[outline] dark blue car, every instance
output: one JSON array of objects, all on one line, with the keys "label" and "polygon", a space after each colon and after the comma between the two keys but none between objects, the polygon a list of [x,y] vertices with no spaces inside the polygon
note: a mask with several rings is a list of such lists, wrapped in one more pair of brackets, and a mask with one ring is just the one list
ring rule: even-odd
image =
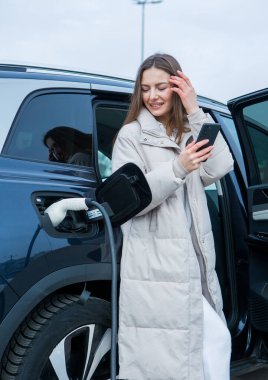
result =
[{"label": "dark blue car", "polygon": [[[55,380],[78,379],[108,380],[110,376],[109,352],[111,331],[110,327],[111,259],[107,235],[102,221],[88,222],[83,212],[68,212],[66,218],[56,229],[45,223],[43,217],[45,209],[58,200],[73,197],[94,197],[96,187],[111,174],[111,152],[114,137],[125,119],[133,86],[133,81],[82,73],[32,67],[0,65],[0,200],[0,245],[0,380]],[[217,258],[216,267],[220,282],[224,301],[224,310],[233,339],[232,374],[240,374],[268,365],[268,89],[231,100],[227,105],[199,96],[199,105],[221,124],[223,134],[232,152],[235,162],[234,171],[205,190],[212,222]],[[120,229],[114,231],[119,266],[122,240]]]}]

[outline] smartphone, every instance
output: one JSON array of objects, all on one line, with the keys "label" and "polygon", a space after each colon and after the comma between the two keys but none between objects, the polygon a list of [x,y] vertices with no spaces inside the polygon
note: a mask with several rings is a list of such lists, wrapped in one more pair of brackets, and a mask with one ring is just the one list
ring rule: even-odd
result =
[{"label": "smartphone", "polygon": [[196,153],[197,152],[210,146],[213,145],[216,139],[216,138],[221,126],[219,123],[204,123],[202,126],[196,141],[196,143],[206,139],[210,140],[209,141],[209,142],[198,149],[197,149]]}]

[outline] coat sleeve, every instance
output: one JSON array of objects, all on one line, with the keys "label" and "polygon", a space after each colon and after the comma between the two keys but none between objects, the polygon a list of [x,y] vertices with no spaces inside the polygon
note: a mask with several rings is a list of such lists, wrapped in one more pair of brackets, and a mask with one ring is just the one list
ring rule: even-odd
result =
[{"label": "coat sleeve", "polygon": [[[182,168],[177,166],[176,162],[173,160],[161,163],[158,167],[148,172],[147,171],[146,165],[140,145],[136,140],[131,137],[127,137],[124,133],[119,133],[114,146],[112,157],[112,168],[113,172],[126,163],[132,162],[133,163],[140,167],[144,174],[151,190],[152,194],[152,201],[147,207],[138,214],[138,216],[145,214],[161,204],[185,182],[185,177],[187,173]],[[126,125],[123,129],[128,127]]]},{"label": "coat sleeve", "polygon": [[[212,152],[212,156],[205,162],[200,164],[200,176],[204,186],[207,186],[213,183],[217,180],[221,178],[233,169],[233,159],[227,144],[224,139],[221,133],[219,132],[216,139],[214,144],[214,148]],[[209,114],[204,113],[201,109],[188,116],[189,122],[194,139],[196,140],[202,125],[205,123],[214,123],[214,121]]]}]

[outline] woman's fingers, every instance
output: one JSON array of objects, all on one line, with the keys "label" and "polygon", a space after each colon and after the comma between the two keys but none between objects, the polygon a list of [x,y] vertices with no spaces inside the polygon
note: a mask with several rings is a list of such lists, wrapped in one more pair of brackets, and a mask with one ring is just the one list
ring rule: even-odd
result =
[{"label": "woman's fingers", "polygon": [[200,163],[206,160],[212,156],[212,152],[208,152],[208,153],[203,155],[200,157],[192,157],[191,162],[192,167],[193,165],[193,169],[197,169],[195,168],[199,167]]},{"label": "woman's fingers", "polygon": [[213,146],[209,146],[209,147],[203,149],[198,152],[194,153],[193,155],[198,158],[201,157],[206,154],[212,151],[213,150]]},{"label": "woman's fingers", "polygon": [[212,151],[213,147],[209,147],[207,148],[200,151],[201,152],[194,153],[189,156],[189,160],[193,163],[198,163],[205,160],[206,158],[204,157],[209,156],[209,158],[212,154]]},{"label": "woman's fingers", "polygon": [[171,76],[169,80],[172,83],[178,87],[172,87],[173,90],[180,89],[183,91],[184,89],[184,91],[189,88],[189,86],[185,80],[181,78],[175,76]]},{"label": "woman's fingers", "polygon": [[199,163],[206,160],[212,156],[212,152],[208,152],[208,153],[201,156],[202,157],[197,158],[193,161],[195,161],[195,163]]},{"label": "woman's fingers", "polygon": [[182,89],[185,89],[189,87],[192,87],[192,85],[188,77],[182,72],[178,70],[178,76],[173,75],[171,76],[170,77],[170,82],[174,84],[175,84]]},{"label": "woman's fingers", "polygon": [[[201,147],[205,145],[210,141],[207,139],[203,140],[200,140],[202,141],[195,143],[190,147],[192,153],[193,151],[193,153],[196,152],[199,148],[203,148]],[[191,145],[190,143],[189,146]]]},{"label": "woman's fingers", "polygon": [[195,145],[195,141],[193,141],[187,145],[186,145],[185,149],[186,147],[186,150],[188,150],[194,146]]},{"label": "woman's fingers", "polygon": [[178,70],[177,71],[180,77],[182,77],[189,86],[193,86],[192,85],[189,78],[182,72],[183,71]]},{"label": "woman's fingers", "polygon": [[194,142],[196,141],[193,141],[185,147],[185,148],[191,156],[191,158],[197,158],[201,157],[206,154],[212,151],[214,147],[211,144],[210,146],[203,149],[200,149],[197,153],[197,150],[208,143],[210,141],[207,139],[205,140],[203,140],[197,143]]}]

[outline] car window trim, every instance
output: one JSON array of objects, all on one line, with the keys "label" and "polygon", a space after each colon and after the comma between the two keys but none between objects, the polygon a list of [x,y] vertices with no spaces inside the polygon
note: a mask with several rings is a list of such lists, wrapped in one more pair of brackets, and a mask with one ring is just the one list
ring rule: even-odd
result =
[{"label": "car window trim", "polygon": [[97,179],[99,184],[103,182],[99,169],[98,160],[98,136],[97,132],[96,115],[96,108],[100,106],[113,106],[113,108],[117,109],[121,107],[122,109],[122,107],[128,111],[129,107],[129,102],[117,100],[109,99],[108,94],[104,94],[107,95],[103,98],[98,98],[97,96],[92,98],[92,107],[93,129],[93,164],[95,168],[97,176]]},{"label": "car window trim", "polygon": [[69,94],[85,94],[90,96],[91,98],[91,93],[89,90],[85,89],[69,88],[62,88],[58,87],[60,88],[46,88],[39,90],[35,90],[31,92],[24,98],[17,111],[8,133],[0,155],[7,155],[6,153],[8,149],[18,124],[20,120],[20,117],[24,110],[33,99],[39,96],[51,94],[64,94],[62,93]]}]

